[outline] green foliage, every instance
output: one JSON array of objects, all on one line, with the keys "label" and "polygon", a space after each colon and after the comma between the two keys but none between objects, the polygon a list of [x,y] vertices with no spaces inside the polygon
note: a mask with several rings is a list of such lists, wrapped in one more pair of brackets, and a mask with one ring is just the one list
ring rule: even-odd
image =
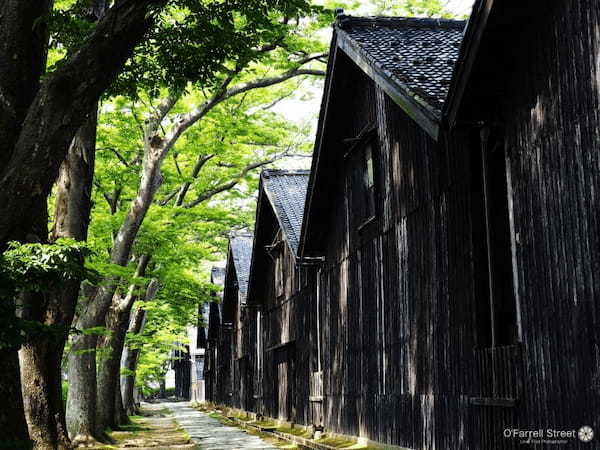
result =
[{"label": "green foliage", "polygon": [[443,0],[371,0],[367,1],[347,0],[326,0],[322,2],[327,9],[343,8],[346,14],[361,15],[392,16],[415,17],[428,17],[453,18],[455,14],[447,8],[448,2]]},{"label": "green foliage", "polygon": [[0,296],[12,298],[15,292],[21,292],[25,291],[34,292],[48,291],[64,281],[73,279],[80,280],[87,278],[94,278],[94,274],[80,264],[85,256],[89,256],[91,252],[86,243],[65,239],[61,239],[52,244],[45,244],[33,243],[23,244],[16,242],[9,243],[8,250],[0,255],[0,277],[3,281],[0,291]]},{"label": "green foliage", "polygon": [[405,16],[412,17],[433,17],[452,18],[453,14],[446,9],[446,2],[439,0],[405,0],[401,1],[391,0],[371,0],[375,8],[375,14],[380,15]]},{"label": "green foliage", "polygon": [[65,331],[55,327],[50,327],[38,322],[26,320],[15,317],[15,298],[19,295],[29,293],[36,293],[49,294],[59,287],[61,283],[70,280],[97,279],[98,274],[94,271],[83,266],[82,262],[85,257],[91,255],[91,250],[87,244],[70,240],[62,239],[52,244],[45,244],[33,243],[23,244],[16,242],[9,243],[8,249],[0,255],[0,349],[8,347],[20,347],[26,334],[33,335],[41,334],[48,338],[54,333],[59,334]]},{"label": "green foliage", "polygon": [[[263,56],[259,50],[262,46],[274,44],[281,45],[294,44],[292,36],[300,18],[310,17],[319,19],[323,12],[322,8],[312,5],[309,0],[235,0],[231,1],[199,0],[171,0],[158,16],[156,24],[136,50],[109,94],[121,93],[135,98],[144,91],[154,97],[158,96],[161,88],[185,89],[190,83],[207,88],[215,85],[235,67],[242,67],[253,61],[259,61]],[[51,17],[51,48],[62,50],[62,55],[66,56],[78,49],[96,25],[87,18],[83,1],[62,1],[55,8]],[[63,59],[53,59],[50,70],[60,65]]]},{"label": "green foliage", "polygon": [[[174,93],[182,93],[181,98],[161,124],[161,131],[166,135],[182,117],[213,98],[223,80],[230,80],[230,87],[277,75],[299,66],[302,58],[328,50],[318,33],[331,22],[332,14],[306,0],[236,0],[225,2],[218,0],[172,0],[160,15],[155,27],[138,49],[103,102],[99,116],[92,214],[88,242],[93,252],[86,260],[87,267],[106,278],[119,280],[119,292],[125,292],[134,279],[135,259],[144,253],[152,256],[145,278],[137,280],[141,292],[151,277],[160,281],[160,288],[155,298],[147,302],[138,301],[135,306],[147,310],[146,328],[141,336],[128,336],[128,345],[141,349],[137,379],[139,385],[147,387],[164,377],[171,351],[186,342],[185,327],[196,323],[199,305],[213,298],[214,286],[207,282],[212,262],[222,260],[227,246],[227,234],[232,229],[246,229],[252,227],[259,166],[277,164],[285,155],[308,153],[311,149],[310,129],[289,122],[270,108],[280,100],[294,94],[300,87],[301,79],[292,79],[266,89],[250,91],[222,102],[180,138],[161,167],[162,183],[136,237],[132,259],[128,267],[114,266],[108,261],[113,241],[138,190],[144,155],[144,122],[152,114],[161,98]],[[80,1],[63,0],[57,3],[51,21],[52,44],[50,71],[60,65],[68,55],[75,51],[95,26],[87,21]],[[185,182],[190,184],[187,194],[181,205],[172,200]],[[207,160],[198,176],[192,176],[194,166],[203,158]],[[302,67],[324,69],[323,59],[315,60]],[[103,328],[83,331],[101,333]]]}]

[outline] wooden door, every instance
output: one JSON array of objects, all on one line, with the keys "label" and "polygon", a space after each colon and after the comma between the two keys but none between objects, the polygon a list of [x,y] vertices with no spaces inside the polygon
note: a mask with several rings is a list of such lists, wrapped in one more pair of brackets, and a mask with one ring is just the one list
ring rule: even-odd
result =
[{"label": "wooden door", "polygon": [[275,394],[276,411],[279,419],[289,421],[294,421],[294,402],[295,380],[295,350],[293,344],[289,344],[275,350],[274,360],[275,386],[273,391]]}]

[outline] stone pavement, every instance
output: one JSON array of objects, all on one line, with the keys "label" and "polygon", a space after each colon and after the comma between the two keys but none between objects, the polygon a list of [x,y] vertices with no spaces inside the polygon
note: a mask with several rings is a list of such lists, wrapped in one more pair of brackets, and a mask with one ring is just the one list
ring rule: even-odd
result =
[{"label": "stone pavement", "polygon": [[277,449],[258,437],[247,433],[240,429],[223,425],[217,420],[202,412],[196,410],[191,407],[189,402],[161,402],[160,406],[168,409],[172,412],[175,419],[185,430],[190,436],[193,442],[199,445],[202,450],[227,450],[250,449]]}]

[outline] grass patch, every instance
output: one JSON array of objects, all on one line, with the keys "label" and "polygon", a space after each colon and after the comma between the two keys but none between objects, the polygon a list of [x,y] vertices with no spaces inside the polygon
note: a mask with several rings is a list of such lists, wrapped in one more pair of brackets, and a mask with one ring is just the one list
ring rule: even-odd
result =
[{"label": "grass patch", "polygon": [[271,420],[262,420],[260,421],[253,421],[249,422],[250,425],[267,428],[277,428],[277,425],[275,421]]},{"label": "grass patch", "polygon": [[283,433],[292,435],[308,439],[312,438],[312,433],[308,430],[301,427],[288,427],[282,426],[284,427],[279,427],[276,431]]},{"label": "grass patch", "polygon": [[325,437],[315,441],[315,442],[337,448],[348,448],[353,447],[356,443],[356,441],[350,440],[345,438],[330,436],[325,436]]}]

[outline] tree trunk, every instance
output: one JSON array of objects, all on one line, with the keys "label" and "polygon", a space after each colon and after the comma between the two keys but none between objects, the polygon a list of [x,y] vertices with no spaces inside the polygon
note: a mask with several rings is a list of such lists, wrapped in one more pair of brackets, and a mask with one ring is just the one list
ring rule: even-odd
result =
[{"label": "tree trunk", "polygon": [[27,449],[31,447],[31,443],[28,432],[23,407],[19,369],[19,363],[17,349],[13,347],[0,349],[0,397],[5,406],[0,409],[0,428],[2,431],[3,444],[0,444],[0,448],[20,448]]},{"label": "tree trunk", "polygon": [[[116,393],[120,393],[117,387],[120,369],[120,363],[132,307],[136,297],[136,285],[131,285],[124,299],[115,296],[106,318],[106,328],[110,333],[102,346],[108,350],[108,357],[101,365],[97,381],[97,403],[96,426],[100,431],[108,428],[116,429],[118,425],[115,409],[115,401]],[[150,259],[149,255],[142,255],[139,260],[135,276],[136,278],[143,277]]]},{"label": "tree trunk", "polygon": [[[2,145],[0,152],[0,168],[5,167],[11,157],[28,110],[38,91],[40,79],[46,65],[47,33],[46,21],[42,20],[49,12],[51,0],[4,0],[0,17],[0,141]],[[8,446],[28,448],[30,439],[25,418],[24,404],[22,399],[18,355],[18,346],[6,344],[0,352],[0,394],[3,401],[10,405],[10,410],[0,411],[0,429]],[[2,309],[3,318],[7,323],[8,327],[12,327],[16,318],[14,304],[11,299],[0,299],[6,305]],[[6,239],[24,239],[26,226],[8,233]],[[39,207],[39,200],[32,194],[32,206]],[[0,247],[0,252],[6,247],[4,242]],[[35,217],[39,220],[40,214],[36,213]]]},{"label": "tree trunk", "polygon": [[[165,156],[161,154],[160,139],[154,140],[155,133],[151,138],[147,138],[144,155],[143,170],[138,191],[120,228],[112,248],[110,262],[117,265],[126,266],[130,259],[132,249],[140,227],[151,204],[155,194],[162,181],[160,170],[160,165]],[[78,317],[76,324],[77,329],[82,330],[105,325],[106,316],[108,312],[119,281],[119,277],[112,277],[104,280],[93,299],[88,302]],[[96,380],[96,373],[80,380],[80,375],[71,374],[71,364],[76,367],[75,371],[88,370],[96,371],[96,366],[84,362],[79,363],[75,360],[79,358],[86,359],[90,353],[95,353],[98,341],[97,336],[78,336],[72,341],[77,344],[78,352],[70,354],[69,363],[69,379],[71,384],[77,384],[77,391],[85,389],[87,385],[79,386],[79,382],[86,382],[92,379]],[[99,401],[90,402],[88,406],[83,403],[74,403],[89,401],[90,393],[68,403],[74,408],[77,426],[72,429],[69,424],[69,432],[72,436],[77,433],[77,427],[82,426],[80,421],[83,416],[88,421],[97,408],[103,408]],[[103,431],[109,421],[107,414],[101,412],[102,423],[94,423],[92,428],[90,422],[84,427],[87,434],[90,429],[95,431],[96,437],[104,440]],[[108,397],[104,397],[103,401],[109,399],[110,404],[114,405],[114,394]],[[101,382],[101,387],[106,384]]]},{"label": "tree trunk", "polygon": [[0,151],[0,167],[5,167],[12,155],[14,146],[17,140],[28,110],[38,91],[41,76],[45,69],[46,61],[48,34],[45,18],[48,14],[52,0],[3,0],[0,18],[0,142],[2,142],[2,151]]},{"label": "tree trunk", "polygon": [[127,425],[130,423],[129,419],[124,407],[122,395],[121,390],[121,378],[119,373],[116,381],[114,405],[115,411],[115,421],[118,426]]},{"label": "tree trunk", "polygon": [[110,310],[107,319],[107,328],[111,333],[104,345],[109,354],[106,360],[102,363],[98,374],[97,385],[97,408],[96,421],[97,425],[101,430],[109,428],[116,429],[119,424],[116,416],[115,405],[115,398],[118,391],[117,386],[119,381],[120,361],[125,338],[130,310],[124,312],[117,307]]},{"label": "tree trunk", "polygon": [[95,419],[96,399],[96,359],[95,352],[97,336],[90,334],[80,334],[73,337],[68,360],[68,370],[69,390],[67,400],[67,423],[68,431],[74,446],[94,443],[96,439]]},{"label": "tree trunk", "polygon": [[[133,415],[137,412],[136,402],[134,396],[134,391],[138,358],[139,358],[139,349],[131,349],[125,346],[122,362],[122,368],[126,370],[126,375],[122,376],[121,383],[123,403],[125,411],[128,416]],[[142,334],[145,323],[146,311],[143,309],[137,309],[134,314],[130,323],[128,332],[132,334]]]},{"label": "tree trunk", "polygon": [[[62,398],[61,379],[61,364],[64,348],[75,310],[79,288],[79,281],[65,281],[59,291],[48,294],[45,302],[38,298],[32,298],[30,294],[25,301],[39,309],[36,317],[31,318],[56,328],[58,334],[42,338],[35,336],[27,342],[20,351],[21,373],[25,410],[31,438],[36,442],[36,449],[68,448],[70,444],[68,437]],[[79,131],[70,148],[67,158],[61,167],[57,188],[55,227],[53,231],[53,239],[69,237],[83,242],[87,237],[90,210],[96,134],[96,110]],[[45,201],[40,207],[40,214],[46,211]]]},{"label": "tree trunk", "polygon": [[35,442],[34,448],[42,450],[67,449],[71,448],[65,425],[62,397],[60,363],[61,359],[57,355],[62,354],[65,340],[64,333],[59,336],[35,336],[28,340],[19,352],[22,390],[30,438]]}]

